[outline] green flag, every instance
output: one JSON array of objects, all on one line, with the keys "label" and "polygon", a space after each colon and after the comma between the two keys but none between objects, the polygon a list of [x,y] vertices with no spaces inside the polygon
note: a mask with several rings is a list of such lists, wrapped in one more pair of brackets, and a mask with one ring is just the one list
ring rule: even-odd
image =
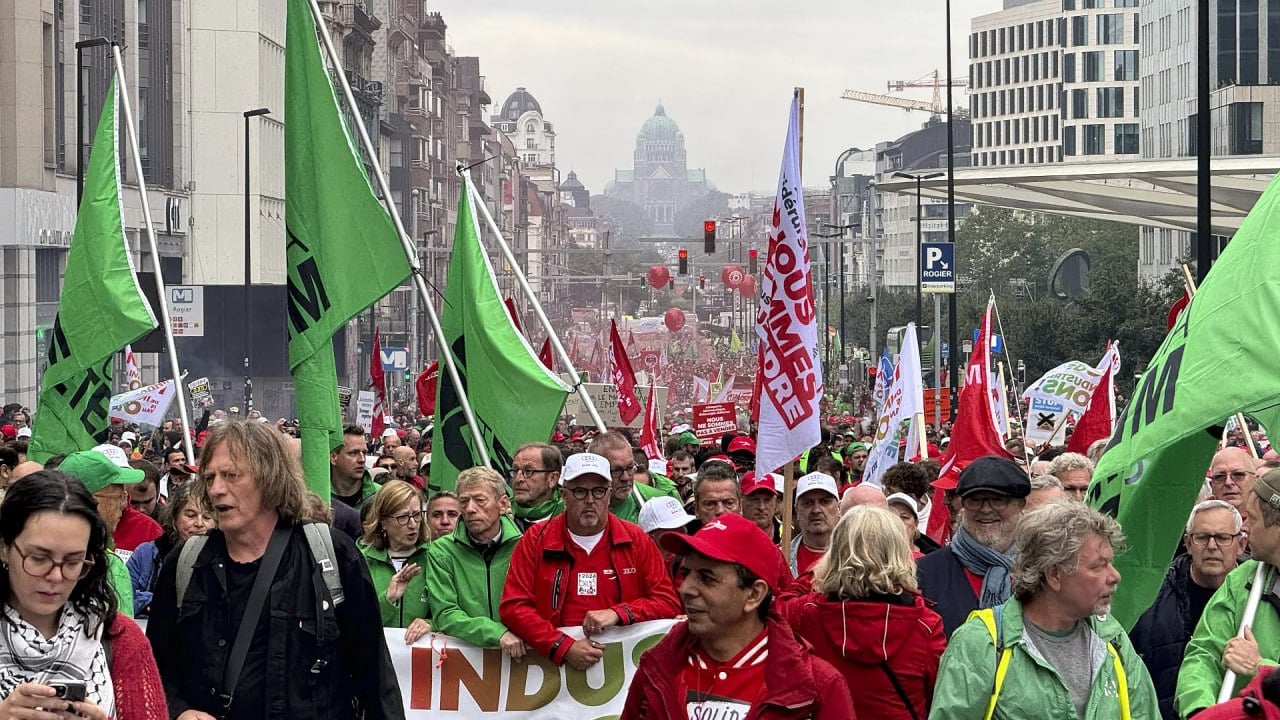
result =
[{"label": "green flag", "polygon": [[1217,446],[1225,419],[1242,410],[1274,432],[1280,428],[1280,373],[1276,372],[1280,335],[1267,323],[1248,322],[1280,307],[1280,278],[1274,271],[1280,260],[1280,245],[1274,241],[1280,227],[1280,179],[1273,179],[1151,360],[1118,424],[1093,476],[1087,497],[1090,504],[1116,517],[1124,529],[1129,549],[1114,561],[1123,577],[1113,604],[1113,614],[1129,628],[1155,598]]},{"label": "green flag", "polygon": [[[508,478],[516,448],[529,441],[547,442],[566,401],[568,388],[539,361],[535,352],[512,322],[499,293],[491,265],[481,245],[470,193],[470,178],[464,173],[453,249],[451,255],[442,327],[494,469]],[[461,404],[447,373],[442,371],[438,386],[430,482],[432,490],[453,489],[459,471],[481,464]]]},{"label": "green flag", "polygon": [[329,453],[343,441],[332,335],[363,309],[382,298],[409,276],[409,267],[394,224],[370,186],[351,137],[346,130],[322,55],[307,0],[288,0],[285,69],[285,156],[289,361],[295,387],[304,471],[308,487],[327,500],[330,496]]},{"label": "green flag", "polygon": [[728,349],[731,354],[740,354],[743,347],[740,337],[735,328],[731,329],[731,334]]},{"label": "green flag", "polygon": [[50,340],[28,456],[42,463],[53,455],[87,449],[107,441],[113,354],[152,330],[158,324],[137,282],[125,239],[120,191],[117,119],[118,88],[113,80],[108,89],[109,102],[105,101],[86,169],[84,191],[67,260],[57,314]]}]

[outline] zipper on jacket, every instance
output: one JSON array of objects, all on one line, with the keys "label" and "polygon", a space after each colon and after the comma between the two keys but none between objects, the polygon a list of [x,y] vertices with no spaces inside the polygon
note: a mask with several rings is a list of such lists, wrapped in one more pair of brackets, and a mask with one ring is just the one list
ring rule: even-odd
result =
[{"label": "zipper on jacket", "polygon": [[558,609],[561,591],[560,588],[560,584],[563,578],[564,572],[563,568],[557,570],[554,579],[552,594],[552,601],[551,608],[554,613]]}]

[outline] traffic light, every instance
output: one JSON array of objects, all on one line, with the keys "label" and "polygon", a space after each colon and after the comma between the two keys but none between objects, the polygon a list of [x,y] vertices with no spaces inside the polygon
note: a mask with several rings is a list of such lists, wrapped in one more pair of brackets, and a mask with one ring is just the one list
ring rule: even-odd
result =
[{"label": "traffic light", "polygon": [[699,288],[705,291],[706,283],[706,276],[703,274],[699,274]]},{"label": "traffic light", "polygon": [[716,228],[717,224],[715,220],[706,220],[704,223],[704,253],[711,254],[715,253],[716,233]]},{"label": "traffic light", "polygon": [[404,378],[406,382],[411,382],[413,379],[413,374],[411,370],[406,370],[404,374]]},{"label": "traffic light", "polygon": [[678,252],[678,275],[688,275],[688,253],[687,249],[680,249]]},{"label": "traffic light", "polygon": [[758,251],[755,249],[749,249],[749,274],[754,275],[758,273]]},{"label": "traffic light", "polygon": [[675,286],[674,279],[670,279],[668,285],[668,289],[670,290],[674,290]]}]

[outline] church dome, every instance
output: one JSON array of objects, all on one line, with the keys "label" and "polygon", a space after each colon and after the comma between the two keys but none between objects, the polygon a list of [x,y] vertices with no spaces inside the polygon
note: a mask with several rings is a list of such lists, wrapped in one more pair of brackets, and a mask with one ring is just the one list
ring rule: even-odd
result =
[{"label": "church dome", "polygon": [[577,176],[575,171],[570,171],[566,179],[560,184],[561,190],[584,190],[585,186],[580,181]]},{"label": "church dome", "polygon": [[542,113],[539,103],[524,87],[518,87],[507,99],[503,104],[500,117],[505,120],[517,120],[524,112],[535,111],[540,114]]},{"label": "church dome", "polygon": [[663,105],[659,103],[656,108],[653,116],[644,122],[639,133],[641,138],[656,140],[674,140],[680,137],[681,133],[676,122],[666,115]]}]

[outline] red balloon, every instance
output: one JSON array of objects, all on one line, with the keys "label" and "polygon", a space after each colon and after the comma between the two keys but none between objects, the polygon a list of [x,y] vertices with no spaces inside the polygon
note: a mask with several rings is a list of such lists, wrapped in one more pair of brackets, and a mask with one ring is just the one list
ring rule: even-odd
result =
[{"label": "red balloon", "polygon": [[671,332],[677,332],[683,328],[685,324],[685,315],[683,311],[677,308],[669,308],[664,315],[664,323]]},{"label": "red balloon", "polygon": [[669,282],[671,277],[669,269],[662,265],[654,265],[649,268],[647,272],[647,279],[649,284],[655,289],[663,289]]},{"label": "red balloon", "polygon": [[737,290],[745,297],[750,298],[754,296],[756,291],[756,281],[754,276],[745,274],[739,285],[738,283]]},{"label": "red balloon", "polygon": [[743,279],[746,275],[740,266],[732,265],[727,265],[722,270],[721,276],[723,284],[732,289],[738,288]]}]

